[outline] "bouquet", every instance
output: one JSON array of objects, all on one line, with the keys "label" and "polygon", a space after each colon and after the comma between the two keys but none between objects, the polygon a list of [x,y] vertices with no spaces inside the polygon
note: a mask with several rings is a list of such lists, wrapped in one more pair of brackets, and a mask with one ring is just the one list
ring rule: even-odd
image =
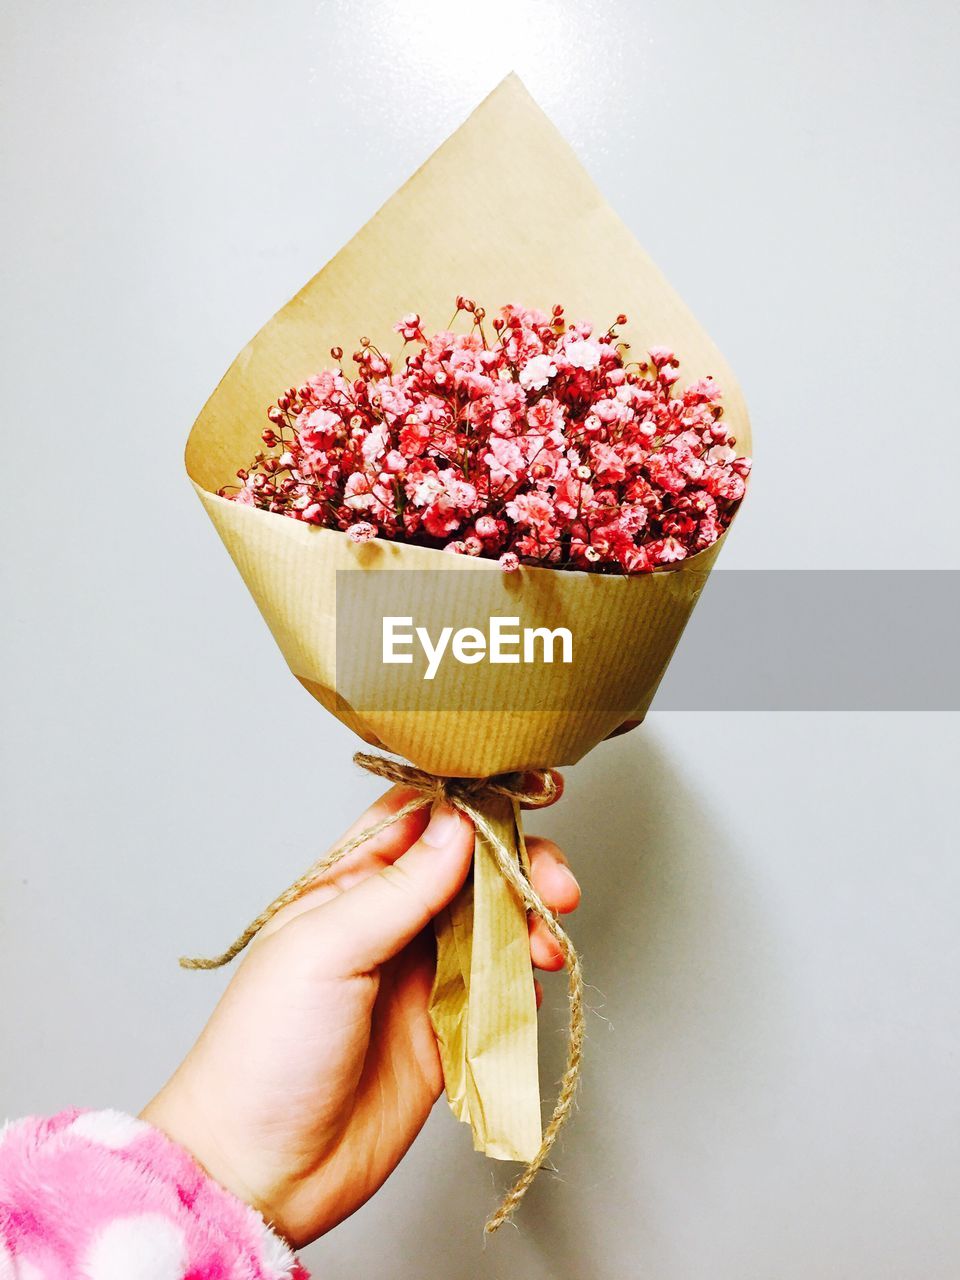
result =
[{"label": "bouquet", "polygon": [[[650,572],[714,545],[743,495],[751,460],[738,456],[720,404],[721,389],[713,378],[701,378],[673,397],[680,361],[666,346],[653,347],[644,360],[625,363],[626,348],[613,325],[595,340],[591,323],[566,323],[561,305],[550,314],[509,304],[492,320],[492,342],[487,341],[484,309],[460,295],[451,325],[463,311],[473,317],[470,332],[424,335],[419,314],[409,312],[393,327],[409,342],[420,344],[402,372],[366,337],[354,355],[359,376],[349,380],[340,364],[288,389],[269,410],[270,425],[261,434],[268,451],[237,472],[241,487],[224,486],[219,493],[245,505],[346,532],[356,543],[378,536],[465,555],[495,558],[503,570],[515,573],[522,564],[623,573]],[[336,346],[330,356],[342,362],[343,348]]]},{"label": "bouquet", "polygon": [[[445,797],[472,818],[477,833],[472,877],[437,923],[437,972],[431,1004],[450,1105],[486,1155],[527,1164],[487,1227],[506,1222],[543,1163],[573,1103],[583,1043],[582,979],[577,951],[528,881],[519,806],[550,794],[552,766],[574,763],[602,740],[642,720],[744,494],[750,433],[739,389],[718,352],[609,208],[515,76],[509,78],[360,233],[254,339],[233,364],[196,422],[186,449],[189,475],[293,672],[308,691],[368,743],[392,756],[356,756],[372,773],[412,786],[417,796],[401,813]],[[560,947],[569,973],[570,1017],[567,1064],[551,1118],[542,1126],[534,989],[527,944],[527,912],[541,916]],[[370,833],[363,834],[305,871],[221,956],[187,965],[211,968],[235,956],[270,916]],[[474,296],[523,299],[492,314],[456,289],[466,286]],[[364,335],[347,369],[339,343],[346,332]],[[385,350],[391,331],[404,342],[396,362]],[[602,332],[582,317],[612,316],[615,322]],[[438,324],[456,295],[453,320]],[[317,372],[324,349],[335,363]],[[548,305],[559,295],[576,311]]]}]

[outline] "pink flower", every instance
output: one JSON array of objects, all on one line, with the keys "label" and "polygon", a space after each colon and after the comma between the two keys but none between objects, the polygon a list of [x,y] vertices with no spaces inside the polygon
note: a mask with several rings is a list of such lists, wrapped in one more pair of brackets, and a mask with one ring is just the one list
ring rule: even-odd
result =
[{"label": "pink flower", "polygon": [[702,402],[715,404],[721,400],[721,389],[719,385],[710,375],[694,382],[687,387],[683,394],[684,401],[688,403]]},{"label": "pink flower", "polygon": [[425,509],[423,515],[423,526],[432,537],[445,538],[458,529],[471,517],[477,496],[475,488],[467,483],[457,479],[444,471],[435,477],[434,483],[440,486],[437,496]]},{"label": "pink flower", "polygon": [[726,464],[732,462],[736,457],[736,451],[730,446],[725,444],[723,445],[716,445],[709,450],[706,455],[707,462],[713,464]]},{"label": "pink flower", "polygon": [[429,425],[420,419],[414,418],[407,421],[400,430],[398,444],[398,450],[405,457],[409,459],[421,456],[425,451],[431,436],[431,430]]},{"label": "pink flower", "polygon": [[745,483],[742,477],[736,472],[717,465],[711,465],[706,470],[703,480],[703,487],[712,495],[730,502],[736,502],[741,499],[745,490]]},{"label": "pink flower", "polygon": [[554,511],[549,501],[541,495],[533,494],[521,494],[506,504],[506,514],[515,522],[545,534],[551,531]]},{"label": "pink flower", "polygon": [[620,506],[618,519],[621,528],[632,536],[640,532],[648,523],[648,510],[642,503],[625,503]]},{"label": "pink flower", "polygon": [[498,563],[500,567],[506,572],[511,573],[516,572],[520,566],[520,561],[516,554],[512,552],[507,552],[500,556]]},{"label": "pink flower", "polygon": [[489,451],[483,459],[489,468],[492,482],[497,486],[514,483],[522,476],[526,468],[524,453],[516,440],[493,435],[489,441]]},{"label": "pink flower", "polygon": [[678,539],[671,537],[667,537],[661,541],[650,545],[648,549],[650,555],[656,559],[658,563],[665,564],[682,560],[687,554],[686,549]]},{"label": "pink flower", "polygon": [[362,440],[361,451],[365,462],[369,465],[376,463],[383,455],[388,445],[389,435],[386,425],[382,423],[375,425]]},{"label": "pink flower", "polygon": [[647,548],[641,546],[631,545],[624,550],[620,557],[620,563],[626,573],[632,574],[650,571],[653,567]]},{"label": "pink flower", "polygon": [[620,559],[633,545],[632,539],[616,523],[598,527],[593,530],[591,545],[598,551],[604,559]]},{"label": "pink flower", "polygon": [[688,543],[697,529],[697,522],[691,517],[679,512],[672,512],[664,516],[662,523],[663,532],[673,539],[682,543]]},{"label": "pink flower", "polygon": [[676,451],[677,468],[689,481],[697,481],[704,475],[706,467],[704,461],[689,448],[684,448]]},{"label": "pink flower", "polygon": [[677,509],[698,518],[704,518],[715,519],[717,515],[717,506],[713,497],[703,489],[693,489],[688,491],[677,500]]},{"label": "pink flower", "polygon": [[401,419],[413,408],[414,403],[407,390],[402,384],[402,379],[395,382],[384,380],[377,384],[376,390],[383,412],[389,417]]},{"label": "pink flower", "polygon": [[402,472],[407,468],[407,460],[402,453],[395,449],[388,452],[383,459],[384,470],[394,474]]},{"label": "pink flower", "polygon": [[363,473],[355,472],[348,478],[344,492],[344,504],[356,510],[364,510],[369,508],[373,505],[374,499],[369,480]]},{"label": "pink flower", "polygon": [[394,330],[402,335],[406,342],[415,339],[420,332],[421,319],[419,315],[415,313],[408,313],[394,326]]},{"label": "pink flower", "polygon": [[348,535],[355,543],[362,543],[368,541],[376,536],[377,531],[374,525],[365,521],[361,521],[350,526],[347,530]]},{"label": "pink flower", "polygon": [[557,374],[557,367],[550,356],[544,354],[535,356],[528,360],[521,370],[519,376],[520,385],[527,391],[538,390],[544,388],[549,380]]},{"label": "pink flower", "polygon": [[601,443],[592,445],[590,452],[590,457],[597,480],[603,484],[617,483],[626,478],[626,468],[620,452],[613,446]]},{"label": "pink flower", "polygon": [[343,422],[337,414],[328,409],[318,409],[299,417],[297,424],[298,439],[308,470],[323,466],[326,459],[326,452],[334,446],[343,430]]},{"label": "pink flower", "polygon": [[600,362],[601,350],[597,343],[585,340],[569,342],[563,349],[563,355],[568,365],[573,368],[588,371],[596,369]]},{"label": "pink flower", "polygon": [[578,476],[569,476],[556,488],[555,499],[555,509],[561,518],[569,521],[577,519],[579,514],[591,507],[594,501],[594,489]]},{"label": "pink flower", "polygon": [[650,454],[646,460],[646,471],[652,483],[668,493],[677,494],[683,491],[687,483],[687,479],[679,468],[677,458],[675,454],[663,451],[658,453]]},{"label": "pink flower", "polygon": [[699,525],[694,545],[695,550],[699,551],[707,548],[717,541],[722,531],[721,527],[716,519],[708,517],[702,520]]},{"label": "pink flower", "polygon": [[444,498],[429,505],[423,513],[423,526],[432,537],[439,538],[446,538],[461,526],[461,518],[455,506],[448,500]]}]

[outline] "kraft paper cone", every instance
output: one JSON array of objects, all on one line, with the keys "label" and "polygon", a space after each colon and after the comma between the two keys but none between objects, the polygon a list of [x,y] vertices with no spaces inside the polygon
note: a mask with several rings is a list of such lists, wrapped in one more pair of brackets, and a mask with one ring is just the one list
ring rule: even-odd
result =
[{"label": "kraft paper cone", "polygon": [[[347,536],[225,500],[216,493],[258,452],[267,409],[283,391],[329,364],[328,351],[368,333],[382,349],[396,350],[392,325],[400,315],[415,309],[429,332],[447,324],[457,294],[469,295],[492,311],[508,301],[548,309],[561,301],[568,316],[604,325],[626,311],[624,335],[638,354],[658,343],[677,351],[685,381],[712,374],[723,388],[726,418],[743,453],[750,452],[749,419],[736,380],[716,348],[599,193],[572,152],[514,75],[509,76],[370,221],[259,333],[234,361],[195,423],[185,451],[189,476],[295,676],[319,701],[366,741],[437,775],[473,777],[574,763],[602,739],[644,716],[723,541],[669,570],[626,578],[528,567],[506,575],[492,562],[378,540],[357,547]],[[451,1105],[473,1128],[476,1144],[491,1155],[527,1159],[539,1136],[540,1106],[536,1083],[536,1024],[523,913],[502,882],[493,888],[481,844],[475,861],[472,915],[465,895],[438,928],[441,956],[433,1007]],[[480,585],[492,614],[522,615],[529,626],[568,627],[576,638],[576,663],[567,669],[505,666],[485,670],[483,699],[473,698],[472,669],[449,664],[437,674],[426,709],[422,673],[411,667],[337,669],[337,574],[417,571],[411,609],[429,626],[454,623],[469,609]]]}]

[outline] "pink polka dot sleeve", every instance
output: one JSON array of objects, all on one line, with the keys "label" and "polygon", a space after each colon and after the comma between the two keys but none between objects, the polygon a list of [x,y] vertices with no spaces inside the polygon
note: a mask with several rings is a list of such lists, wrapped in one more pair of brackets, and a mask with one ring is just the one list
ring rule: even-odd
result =
[{"label": "pink polka dot sleeve", "polygon": [[32,1117],[11,1123],[0,1132],[0,1280],[59,1280],[78,1276],[88,1280],[310,1280],[292,1252],[256,1212],[208,1177],[184,1150],[144,1122],[114,1111],[88,1112],[70,1110],[49,1118]]}]

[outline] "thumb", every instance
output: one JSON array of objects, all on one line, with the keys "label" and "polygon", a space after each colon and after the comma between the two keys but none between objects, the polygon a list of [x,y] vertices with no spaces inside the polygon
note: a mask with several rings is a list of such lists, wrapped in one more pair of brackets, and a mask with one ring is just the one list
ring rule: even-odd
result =
[{"label": "thumb", "polygon": [[399,859],[330,901],[319,909],[326,943],[336,948],[336,962],[345,974],[369,971],[399,953],[455,896],[466,880],[474,847],[474,825],[447,802],[435,805],[424,833]]}]

